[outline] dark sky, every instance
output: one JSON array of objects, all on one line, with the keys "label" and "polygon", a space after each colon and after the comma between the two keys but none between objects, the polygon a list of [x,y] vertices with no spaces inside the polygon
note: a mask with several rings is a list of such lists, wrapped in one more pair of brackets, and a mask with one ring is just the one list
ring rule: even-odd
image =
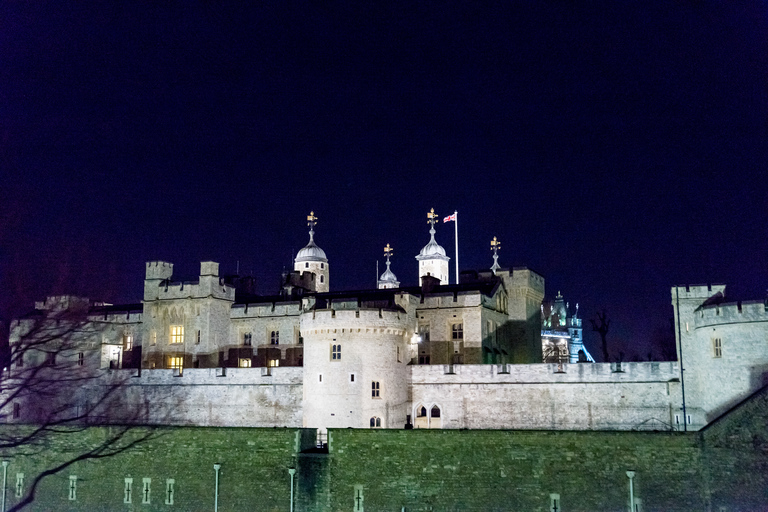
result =
[{"label": "dark sky", "polygon": [[[458,209],[461,268],[488,268],[492,262],[489,242],[494,235],[502,241],[501,265],[530,267],[545,276],[549,298],[559,290],[588,317],[604,306],[613,320],[610,336],[616,350],[644,355],[671,315],[669,287],[676,283],[726,282],[733,298],[764,298],[768,284],[768,179],[768,13],[766,2],[644,1],[643,2],[512,1],[490,8],[483,2],[434,5],[418,2],[275,2],[276,7],[187,2],[65,3],[3,2],[0,13],[0,315],[7,319],[50,293],[78,293],[114,303],[140,301],[145,260],[172,260],[181,276],[196,276],[200,259],[220,261],[223,272],[254,273],[261,293],[275,293],[280,272],[307,240],[305,216],[313,209],[319,217],[317,240],[330,259],[332,290],[373,287],[376,263],[386,242],[395,248],[392,269],[405,285],[417,284],[416,254],[428,240],[427,211],[433,207],[441,217]],[[453,258],[453,226],[439,224],[437,238]]]}]

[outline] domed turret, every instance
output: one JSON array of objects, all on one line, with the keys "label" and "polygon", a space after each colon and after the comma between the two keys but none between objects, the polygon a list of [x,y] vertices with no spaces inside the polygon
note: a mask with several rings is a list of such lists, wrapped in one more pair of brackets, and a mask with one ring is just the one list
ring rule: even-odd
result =
[{"label": "domed turret", "polygon": [[429,275],[440,280],[440,284],[448,284],[449,273],[448,270],[448,262],[450,258],[446,256],[445,249],[436,242],[434,224],[440,221],[433,207],[427,215],[428,222],[431,226],[430,231],[431,238],[429,242],[420,252],[416,257],[419,262],[419,282],[422,277]]},{"label": "domed turret", "polygon": [[394,288],[398,288],[400,284],[395,275],[390,269],[390,258],[393,252],[393,248],[388,244],[384,249],[384,254],[387,260],[386,262],[387,268],[385,272],[380,276],[378,283],[378,289]]},{"label": "domed turret", "polygon": [[315,281],[318,292],[329,292],[329,269],[328,260],[325,253],[314,241],[314,227],[317,223],[318,218],[311,212],[307,219],[310,229],[309,233],[310,237],[309,242],[306,246],[299,251],[294,261],[294,270],[300,272],[311,272],[315,273],[317,277]]}]

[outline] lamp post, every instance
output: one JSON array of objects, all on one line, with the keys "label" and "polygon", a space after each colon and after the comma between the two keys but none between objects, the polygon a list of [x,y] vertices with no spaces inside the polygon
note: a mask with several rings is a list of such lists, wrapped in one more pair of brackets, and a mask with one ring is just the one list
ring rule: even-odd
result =
[{"label": "lamp post", "polygon": [[288,470],[290,477],[290,512],[293,512],[294,498],[294,477],[296,470],[296,469],[292,467],[288,469]]},{"label": "lamp post", "polygon": [[2,501],[2,512],[5,512],[6,508],[6,497],[7,475],[7,468],[10,461],[4,460],[2,461],[3,471],[3,478]]},{"label": "lamp post", "polygon": [[219,471],[221,467],[221,464],[217,463],[215,463],[213,467],[214,467],[215,473],[215,493],[214,512],[218,512],[218,497]]},{"label": "lamp post", "polygon": [[635,507],[634,506],[633,478],[635,477],[635,472],[630,470],[631,471],[626,471],[626,474],[629,479],[629,483],[630,505],[630,512],[634,512]]}]

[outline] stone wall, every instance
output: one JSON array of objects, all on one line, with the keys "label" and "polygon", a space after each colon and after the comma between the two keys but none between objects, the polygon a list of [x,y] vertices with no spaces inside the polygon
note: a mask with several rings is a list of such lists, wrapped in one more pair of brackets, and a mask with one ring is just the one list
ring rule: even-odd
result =
[{"label": "stone wall", "polygon": [[[655,363],[623,363],[619,373],[615,363],[512,365],[452,365],[411,366],[412,404],[414,412],[423,406],[429,410],[436,405],[441,409],[442,428],[496,429],[503,428],[536,429],[614,429],[625,430],[651,428],[662,429],[674,424],[674,414],[679,412],[681,401],[677,364],[672,362]],[[698,422],[693,427],[700,427],[702,423]]]}]

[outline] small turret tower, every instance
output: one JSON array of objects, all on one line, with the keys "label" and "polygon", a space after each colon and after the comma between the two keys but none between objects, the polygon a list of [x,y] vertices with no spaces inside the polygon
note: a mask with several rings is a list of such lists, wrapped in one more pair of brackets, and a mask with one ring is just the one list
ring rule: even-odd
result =
[{"label": "small turret tower", "polygon": [[298,252],[294,262],[294,270],[301,273],[310,272],[316,274],[315,284],[317,292],[329,292],[329,269],[328,260],[323,250],[314,243],[314,229],[318,219],[312,211],[307,217],[310,239],[308,244]]},{"label": "small turret tower", "polygon": [[386,263],[387,267],[384,273],[380,277],[378,281],[378,288],[381,289],[394,288],[398,288],[400,284],[395,275],[390,269],[390,259],[393,253],[393,249],[388,243],[384,249],[384,255],[386,258]]},{"label": "small turret tower", "polygon": [[440,284],[448,284],[449,275],[448,264],[450,258],[446,256],[445,249],[436,242],[435,237],[436,232],[434,225],[439,222],[439,218],[433,207],[427,215],[430,226],[430,230],[431,240],[420,252],[416,257],[419,262],[419,283],[424,276],[431,276],[440,280]]}]

